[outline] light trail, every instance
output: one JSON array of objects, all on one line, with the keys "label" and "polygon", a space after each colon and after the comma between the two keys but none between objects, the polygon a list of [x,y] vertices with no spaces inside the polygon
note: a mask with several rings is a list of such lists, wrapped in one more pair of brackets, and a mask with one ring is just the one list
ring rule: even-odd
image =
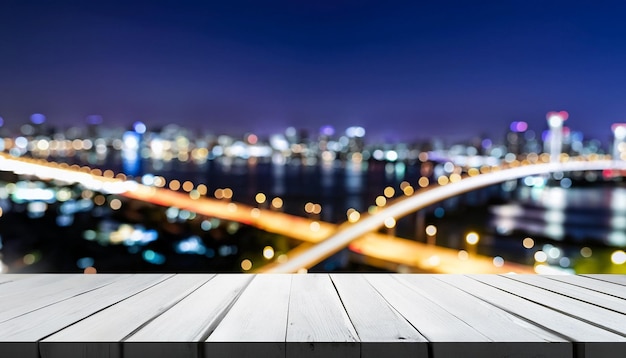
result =
[{"label": "light trail", "polygon": [[265,231],[282,235],[302,241],[316,243],[325,239],[335,232],[337,225],[321,221],[313,221],[309,219],[277,211],[260,209],[244,204],[204,197],[193,199],[189,194],[140,184],[132,180],[124,180],[113,178],[109,178],[89,173],[62,167],[55,163],[39,159],[21,158],[13,157],[4,153],[0,153],[0,170],[13,172],[18,175],[23,175],[39,177],[43,180],[55,180],[67,183],[78,183],[88,189],[109,194],[114,194],[141,201],[167,207],[171,206],[191,211],[203,215],[237,222],[253,226]]},{"label": "light trail", "polygon": [[354,224],[346,227],[327,239],[315,245],[284,263],[275,266],[267,270],[268,273],[292,273],[304,268],[309,268],[342,249],[358,238],[383,226],[386,218],[391,217],[401,217],[441,201],[473,190],[507,181],[534,175],[548,174],[556,172],[593,171],[610,169],[617,170],[626,170],[626,161],[600,160],[598,161],[575,161],[559,163],[550,163],[534,164],[497,171],[466,178],[455,183],[433,188],[396,202]]}]

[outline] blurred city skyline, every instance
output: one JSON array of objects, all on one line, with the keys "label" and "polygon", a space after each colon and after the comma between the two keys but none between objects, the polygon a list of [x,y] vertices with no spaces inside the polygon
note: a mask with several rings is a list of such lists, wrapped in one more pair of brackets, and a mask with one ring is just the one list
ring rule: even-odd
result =
[{"label": "blurred city skyline", "polygon": [[90,115],[101,115],[106,126],[127,125],[141,120],[151,127],[174,123],[219,134],[248,132],[271,134],[291,126],[315,131],[327,124],[339,129],[354,126],[366,127],[369,138],[388,142],[428,138],[463,139],[476,134],[502,138],[512,121],[525,121],[533,128],[546,128],[545,112],[564,109],[571,113],[567,125],[606,142],[611,138],[610,124],[625,121],[621,95],[626,77],[623,67],[626,51],[618,42],[626,33],[626,26],[621,20],[626,12],[626,4],[614,0],[600,4],[575,4],[564,1],[488,1],[477,4],[458,1],[442,3],[398,2],[391,4],[356,1],[298,3],[275,1],[263,4],[241,1],[230,3],[178,1],[88,2],[5,1],[0,7],[0,42],[4,48],[0,63],[0,116],[7,127],[25,123],[33,113],[44,113],[50,125],[65,126],[82,122]]}]

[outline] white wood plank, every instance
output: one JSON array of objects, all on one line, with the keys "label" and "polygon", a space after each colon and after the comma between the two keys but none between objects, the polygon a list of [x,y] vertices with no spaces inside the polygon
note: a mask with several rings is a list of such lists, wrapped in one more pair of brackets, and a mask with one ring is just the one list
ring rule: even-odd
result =
[{"label": "white wood plank", "polygon": [[326,357],[359,358],[360,350],[357,333],[352,325],[335,289],[328,275],[324,274],[293,275],[290,297],[288,319],[286,357]]},{"label": "white wood plank", "polygon": [[372,287],[361,274],[332,274],[331,278],[337,290],[350,319],[354,326],[361,342],[361,358],[385,356],[389,358],[396,357],[428,357],[427,340],[381,297],[379,293]]},{"label": "white wood plank", "polygon": [[72,279],[78,275],[64,274],[41,274],[39,275],[34,275],[21,280],[13,280],[2,285],[0,285],[0,299],[7,297],[24,295],[24,293],[35,294],[40,291],[44,291],[49,289],[54,290],[55,285],[56,286],[64,280]]},{"label": "white wood plank", "polygon": [[[623,336],[608,331],[565,314],[561,313],[537,303],[526,299],[522,296],[515,295],[492,286],[485,284],[463,275],[439,275],[435,278],[460,289],[520,317],[554,332],[573,342],[586,342],[582,344],[578,344],[577,351],[587,352],[587,357],[609,357],[616,352],[614,346],[605,342],[613,342],[623,345],[626,340]],[[599,344],[587,344],[589,343],[601,343]]]},{"label": "white wood plank", "polygon": [[[598,292],[575,286],[539,275],[510,275],[509,278],[518,281],[575,299],[589,303],[615,311],[626,315],[626,300]],[[626,286],[623,286],[624,293],[626,293]]]},{"label": "white wood plank", "polygon": [[[174,276],[137,294],[92,315],[46,338],[40,342],[40,347],[42,358],[57,358],[70,356],[77,357],[108,357],[121,355],[121,346],[119,342],[145,324],[169,309],[178,302],[209,280],[211,276],[199,274],[186,274]],[[69,341],[75,343],[71,345],[62,343]]]},{"label": "white wood plank", "polygon": [[[200,346],[199,342],[205,340],[221,320],[243,290],[252,279],[253,275],[237,274],[222,274],[216,276],[137,331],[125,339],[123,346],[124,358],[145,357],[201,357]],[[156,341],[160,344],[152,344]]]},{"label": "white wood plank", "polygon": [[581,275],[554,275],[552,276],[545,276],[549,279],[568,283],[569,284],[609,295],[626,300],[626,287],[621,285],[608,282]]},{"label": "white wood plank", "polygon": [[[52,304],[4,322],[0,324],[0,341],[36,341],[60,330],[98,311],[123,300],[173,275],[157,274],[151,275],[119,275],[119,279],[109,284],[59,302]],[[88,275],[95,280],[97,275]]]},{"label": "white wood plank", "polygon": [[430,342],[457,342],[461,336],[465,342],[486,342],[487,338],[468,324],[462,321],[434,302],[415,291],[405,283],[397,280],[395,274],[368,274],[363,275],[391,306],[407,320]]},{"label": "white wood plank", "polygon": [[[219,275],[212,279],[210,275],[54,275],[21,275],[0,284],[0,315],[5,314],[6,321],[0,323],[0,357],[92,357],[175,356],[187,357],[266,356],[270,357],[301,356],[393,356],[411,344],[399,343],[406,332],[416,335],[414,344],[424,344],[420,334],[429,339],[430,358],[453,355],[471,356],[527,356],[533,354],[560,356],[563,343],[544,344],[541,340],[558,341],[559,337],[576,342],[570,355],[592,357],[617,357],[622,354],[626,341],[624,302],[626,286],[619,283],[623,276],[615,275],[563,276],[497,276],[346,274],[320,275]],[[411,356],[420,356],[424,351],[411,351]]]},{"label": "white wood plank", "polygon": [[34,281],[29,279],[18,281],[15,284],[25,283],[29,283],[30,289],[20,289],[14,294],[0,298],[0,323],[10,319],[69,298],[106,285],[124,277],[120,275],[84,275],[67,275],[52,284],[46,284],[42,286],[37,286]]},{"label": "white wood plank", "polygon": [[286,357],[286,341],[287,319],[292,276],[281,274],[262,274],[255,277],[206,341],[204,352],[206,357],[244,357]]},{"label": "white wood plank", "polygon": [[16,281],[27,278],[31,277],[36,274],[13,274],[10,273],[6,274],[0,274],[0,284]]},{"label": "white wood plank", "polygon": [[497,287],[508,292],[521,296],[528,300],[547,306],[564,314],[570,315],[621,335],[626,335],[626,317],[622,314],[565,296],[522,283],[511,278],[503,276],[491,275],[477,275],[471,277],[477,280]]},{"label": "white wood plank", "polygon": [[[365,276],[384,297],[430,341],[431,355],[436,358],[440,357],[461,356],[467,357],[506,356],[517,353],[514,342],[496,342],[471,324],[456,316],[437,302],[437,298],[430,298],[414,289],[413,285],[400,278],[404,275],[385,275],[374,274]],[[571,355],[571,347],[566,342],[548,345],[537,341],[533,343],[524,342],[525,346],[531,352],[541,352],[541,348],[546,348],[558,356],[568,356],[567,352]],[[423,275],[410,275],[419,278]],[[483,324],[481,329],[486,330]],[[489,313],[490,317],[496,315]]]},{"label": "white wood plank", "polygon": [[[436,275],[396,275],[397,279],[408,282],[415,291],[439,305],[459,319],[467,323],[480,332],[492,342],[543,342],[545,345],[534,345],[541,350],[548,350],[559,347],[561,350],[553,351],[550,355],[571,355],[571,346],[567,345],[548,344],[552,342],[564,342],[568,341],[540,327],[531,324],[505,311],[456,288],[436,279]],[[540,350],[535,354],[541,354]]]},{"label": "white wood plank", "polygon": [[[132,275],[115,281],[110,284],[25,314],[4,322],[0,324],[0,357],[10,357],[39,358],[38,341],[96,312],[120,301],[142,290],[155,284],[172,275]],[[96,275],[90,275],[94,280]]]},{"label": "white wood plank", "polygon": [[612,274],[594,274],[590,275],[583,275],[594,279],[615,283],[615,284],[626,285],[626,275]]}]

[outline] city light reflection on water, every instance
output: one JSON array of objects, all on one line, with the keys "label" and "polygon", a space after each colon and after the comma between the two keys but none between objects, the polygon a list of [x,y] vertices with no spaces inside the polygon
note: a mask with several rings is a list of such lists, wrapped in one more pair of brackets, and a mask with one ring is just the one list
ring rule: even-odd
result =
[{"label": "city light reflection on water", "polygon": [[[613,258],[620,249],[626,246],[626,237],[625,233],[626,213],[624,202],[626,191],[623,187],[605,184],[590,185],[584,183],[575,187],[547,186],[533,187],[534,181],[524,180],[525,185],[519,189],[513,202],[492,206],[490,210],[492,216],[491,220],[494,226],[499,229],[498,233],[505,236],[528,235],[536,238],[527,237],[523,239],[522,245],[532,253],[537,273],[556,273],[552,268],[561,268],[573,273],[609,272],[616,273],[623,272]],[[537,240],[545,243],[538,251],[534,248]]]},{"label": "city light reflection on water", "polygon": [[626,238],[623,231],[626,226],[626,211],[622,200],[626,200],[626,188],[601,186],[564,189],[560,187],[528,188],[521,188],[515,202],[510,204],[493,206],[491,210],[494,217],[496,227],[507,227],[504,231],[521,230],[533,234],[539,234],[557,240],[562,240],[566,237],[581,239],[587,237],[602,241],[606,244],[620,247],[626,245]]},{"label": "city light reflection on water", "polygon": [[255,247],[275,247],[278,254],[283,254],[292,247],[287,238],[258,231],[248,227],[242,228],[240,224],[201,216],[189,211],[171,207],[165,208],[124,199],[115,195],[104,195],[73,185],[20,179],[13,183],[0,182],[0,201],[3,216],[0,223],[0,244],[0,268],[5,272],[92,272],[163,271],[239,271],[239,256],[262,257],[268,253]]}]

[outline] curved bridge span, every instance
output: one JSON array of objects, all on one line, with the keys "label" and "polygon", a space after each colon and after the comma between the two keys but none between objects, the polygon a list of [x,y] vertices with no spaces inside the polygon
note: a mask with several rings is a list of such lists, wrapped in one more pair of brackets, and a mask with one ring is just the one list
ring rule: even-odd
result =
[{"label": "curved bridge span", "polygon": [[457,182],[430,189],[400,200],[369,216],[356,223],[341,229],[326,239],[282,264],[270,268],[265,272],[278,273],[285,273],[296,272],[302,268],[309,268],[342,249],[356,239],[383,226],[385,219],[390,217],[399,218],[433,204],[458,195],[491,185],[529,176],[561,172],[608,170],[626,170],[626,161],[599,160],[597,161],[576,161],[557,163],[548,163],[534,164],[502,170],[465,178]]}]

